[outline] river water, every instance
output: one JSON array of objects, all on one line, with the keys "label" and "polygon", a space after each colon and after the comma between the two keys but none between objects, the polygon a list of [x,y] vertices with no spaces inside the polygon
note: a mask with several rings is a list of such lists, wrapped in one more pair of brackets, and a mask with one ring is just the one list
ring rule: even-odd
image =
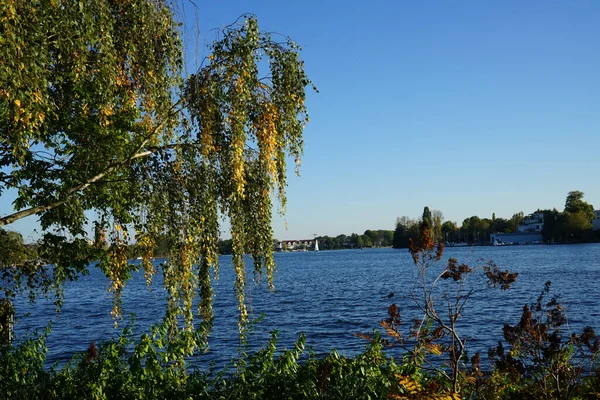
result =
[{"label": "river water", "polygon": [[[350,356],[364,350],[366,342],[354,334],[371,332],[387,314],[387,308],[392,302],[399,305],[407,329],[418,315],[410,296],[415,284],[415,268],[407,250],[381,249],[366,249],[314,252],[276,253],[277,272],[275,278],[275,291],[268,291],[265,279],[257,285],[250,281],[247,287],[249,307],[254,318],[264,313],[264,319],[256,325],[250,339],[251,350],[265,344],[273,330],[279,330],[280,347],[290,347],[301,332],[306,333],[307,343],[317,354],[324,354],[335,348],[342,354]],[[470,300],[461,318],[461,328],[471,351],[485,351],[502,338],[503,323],[518,323],[523,305],[534,302],[547,281],[552,281],[552,292],[560,296],[560,301],[566,311],[571,331],[579,333],[584,326],[591,326],[598,331],[600,327],[600,244],[584,244],[580,245],[557,245],[445,248],[444,259],[453,257],[472,266],[482,265],[492,259],[500,268],[519,273],[518,281],[508,291],[488,290],[476,293]],[[40,300],[34,305],[17,300],[19,315],[16,332],[18,338],[35,329],[43,329],[49,319],[53,320],[52,332],[48,339],[48,361],[64,362],[77,352],[85,351],[92,340],[98,342],[117,336],[120,330],[114,329],[110,314],[112,296],[107,291],[108,281],[99,270],[91,267],[91,274],[65,286],[65,302],[61,313],[56,315],[50,301]],[[213,362],[221,366],[236,356],[239,342],[237,327],[237,301],[233,291],[234,277],[229,256],[221,256],[221,277],[215,283],[215,322],[208,353],[197,358],[196,362],[201,368]],[[159,272],[149,291],[140,272],[129,282],[123,294],[124,317],[135,313],[136,332],[144,331],[164,316],[164,293]],[[470,287],[484,288],[484,279],[477,273],[469,278]],[[443,260],[431,269],[439,273],[443,266]]]}]

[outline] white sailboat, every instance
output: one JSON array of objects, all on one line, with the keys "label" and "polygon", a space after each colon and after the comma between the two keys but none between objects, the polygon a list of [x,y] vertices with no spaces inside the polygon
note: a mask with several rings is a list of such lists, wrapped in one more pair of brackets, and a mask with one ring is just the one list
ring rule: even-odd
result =
[{"label": "white sailboat", "polygon": [[314,251],[319,251],[318,241],[315,237],[315,240]]}]

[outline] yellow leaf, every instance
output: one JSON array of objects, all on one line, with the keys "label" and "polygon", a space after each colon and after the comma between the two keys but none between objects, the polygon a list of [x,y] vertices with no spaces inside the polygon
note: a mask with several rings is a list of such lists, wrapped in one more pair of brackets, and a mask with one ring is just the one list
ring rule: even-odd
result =
[{"label": "yellow leaf", "polygon": [[431,344],[427,346],[427,349],[433,354],[437,355],[441,355],[442,354],[441,345],[437,344]]},{"label": "yellow leaf", "polygon": [[21,105],[21,101],[19,99],[15,99],[17,100],[14,100],[14,102],[19,108]]}]

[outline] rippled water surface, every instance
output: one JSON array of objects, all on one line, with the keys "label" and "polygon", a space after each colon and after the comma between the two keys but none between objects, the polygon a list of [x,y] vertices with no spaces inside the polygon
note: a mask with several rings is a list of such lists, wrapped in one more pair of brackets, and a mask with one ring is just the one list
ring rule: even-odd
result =
[{"label": "rippled water surface", "polygon": [[[306,332],[307,343],[316,353],[321,354],[335,348],[342,354],[353,355],[364,349],[365,341],[354,334],[372,331],[385,316],[390,303],[398,303],[406,322],[417,315],[409,296],[415,281],[415,268],[407,250],[380,249],[276,253],[277,268],[274,292],[268,292],[265,280],[257,285],[250,283],[247,288],[249,304],[254,316],[265,313],[265,318],[256,326],[250,342],[252,348],[263,345],[273,330],[278,330],[281,347],[289,347],[301,332]],[[567,310],[570,328],[575,332],[588,325],[598,330],[600,326],[600,300],[598,294],[600,271],[600,244],[576,245],[452,248],[445,249],[445,258],[454,257],[473,266],[492,259],[499,267],[520,273],[517,283],[508,291],[495,290],[479,292],[473,296],[462,318],[462,328],[470,349],[485,351],[501,338],[503,323],[518,323],[523,304],[534,302],[547,280],[552,281],[553,292],[561,295],[561,302]],[[64,308],[58,316],[49,301],[39,301],[33,306],[21,301],[17,302],[20,316],[17,326],[17,336],[36,328],[43,328],[49,318],[54,321],[48,344],[50,361],[65,361],[76,352],[85,351],[92,340],[99,342],[115,336],[120,332],[114,329],[110,315],[111,295],[107,293],[108,281],[97,269],[91,268],[91,274],[66,286]],[[236,299],[233,292],[234,278],[229,257],[224,255],[221,259],[221,277],[215,284],[215,326],[211,336],[209,353],[199,357],[197,363],[202,366],[214,361],[220,365],[235,357],[238,343]],[[150,292],[141,274],[137,274],[124,291],[123,302],[125,315],[135,314],[136,331],[141,331],[160,320],[164,313],[164,293],[158,273]],[[481,287],[482,279],[472,277],[469,282],[475,287]],[[439,271],[442,267],[441,262],[433,269]]]}]

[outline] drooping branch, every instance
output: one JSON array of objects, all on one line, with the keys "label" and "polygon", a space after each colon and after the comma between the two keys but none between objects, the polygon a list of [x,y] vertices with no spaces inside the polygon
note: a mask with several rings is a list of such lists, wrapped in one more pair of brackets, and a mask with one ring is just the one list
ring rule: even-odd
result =
[{"label": "drooping branch", "polygon": [[51,210],[60,206],[67,202],[72,194],[84,190],[92,184],[98,181],[108,174],[125,165],[135,159],[147,156],[156,151],[146,151],[141,153],[137,153],[125,160],[109,164],[103,171],[92,177],[85,182],[72,188],[67,191],[67,197],[63,199],[54,202],[47,205],[32,207],[0,218],[0,226],[8,225],[18,220],[28,216]]},{"label": "drooping branch", "polygon": [[[134,150],[131,155],[123,160],[113,162],[107,165],[102,171],[91,177],[84,182],[69,189],[66,193],[65,197],[46,205],[42,205],[22,210],[0,218],[0,226],[8,225],[20,219],[36,214],[52,210],[64,204],[69,200],[71,195],[83,190],[102,179],[107,175],[139,158],[146,157],[156,152],[165,148],[169,148],[169,145],[153,147],[145,151],[141,151],[148,143],[165,125],[169,119],[165,118],[162,122],[155,127],[150,133]],[[181,111],[181,108],[177,108],[182,104],[183,100],[180,100],[173,106],[169,116],[173,116]]]}]

